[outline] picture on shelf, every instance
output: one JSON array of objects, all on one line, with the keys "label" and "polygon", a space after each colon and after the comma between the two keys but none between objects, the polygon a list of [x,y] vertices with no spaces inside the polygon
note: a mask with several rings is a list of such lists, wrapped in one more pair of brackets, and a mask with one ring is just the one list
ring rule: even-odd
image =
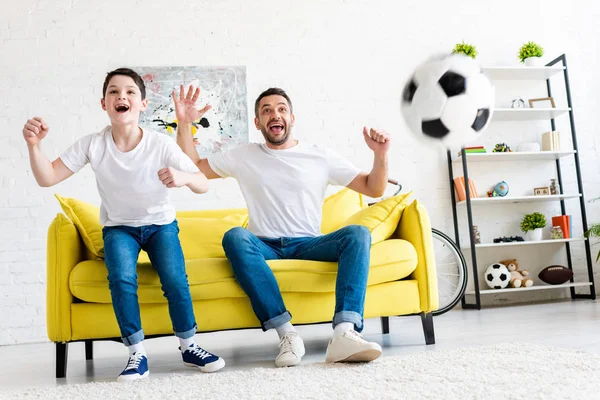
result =
[{"label": "picture on shelf", "polygon": [[534,195],[550,195],[550,188],[547,186],[542,187],[534,188]]},{"label": "picture on shelf", "polygon": [[531,108],[543,109],[556,108],[555,103],[553,97],[546,97],[544,98],[536,98],[530,99],[528,100],[530,109]]}]

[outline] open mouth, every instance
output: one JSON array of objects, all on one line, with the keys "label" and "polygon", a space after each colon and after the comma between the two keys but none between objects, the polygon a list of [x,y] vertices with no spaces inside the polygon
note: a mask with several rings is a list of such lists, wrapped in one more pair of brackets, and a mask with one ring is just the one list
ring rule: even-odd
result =
[{"label": "open mouth", "polygon": [[119,113],[124,113],[128,111],[130,107],[124,104],[119,104],[115,106],[115,110]]},{"label": "open mouth", "polygon": [[269,130],[272,132],[277,134],[283,132],[284,128],[284,125],[280,123],[274,123],[270,125],[269,126]]}]

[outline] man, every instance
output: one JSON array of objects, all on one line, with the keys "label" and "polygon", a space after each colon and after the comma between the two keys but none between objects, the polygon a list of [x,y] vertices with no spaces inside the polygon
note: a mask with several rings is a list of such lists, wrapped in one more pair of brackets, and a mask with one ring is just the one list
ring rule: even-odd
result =
[{"label": "man", "polygon": [[227,152],[213,155],[201,160],[195,149],[191,132],[191,123],[201,117],[211,106],[198,109],[195,104],[201,91],[190,86],[186,96],[182,85],[178,96],[172,91],[179,126],[177,142],[208,179],[232,177],[237,179],[247,204],[249,212],[248,229],[235,228],[227,232],[223,239],[223,246],[237,280],[250,299],[254,311],[264,330],[276,329],[280,338],[280,351],[274,363],[279,367],[298,365],[305,351],[303,342],[291,324],[291,314],[286,310],[276,279],[265,261],[273,259],[301,259],[338,262],[338,272],[336,284],[336,304],[333,319],[334,335],[327,348],[326,362],[353,361],[372,361],[381,355],[381,346],[366,341],[358,334],[363,328],[363,311],[369,267],[371,239],[369,230],[361,226],[349,226],[323,236],[320,231],[322,205],[328,184],[344,186],[371,197],[380,197],[384,192],[387,181],[387,153],[390,146],[390,137],[385,131],[363,128],[364,140],[374,154],[374,164],[370,173],[364,173],[327,147],[300,142],[292,136],[295,119],[290,98],[281,88],[271,88],[260,94],[255,103],[255,126],[263,133],[265,144],[252,143],[239,146]]}]

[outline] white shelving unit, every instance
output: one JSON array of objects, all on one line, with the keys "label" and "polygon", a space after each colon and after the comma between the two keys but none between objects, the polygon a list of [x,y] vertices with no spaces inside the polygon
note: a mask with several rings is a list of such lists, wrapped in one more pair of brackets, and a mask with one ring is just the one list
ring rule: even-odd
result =
[{"label": "white shelving unit", "polygon": [[482,68],[485,75],[492,80],[545,80],[561,72],[565,71],[566,67],[562,66],[542,67],[501,67],[492,67]]},{"label": "white shelving unit", "polygon": [[[493,109],[492,122],[516,122],[548,120],[553,131],[555,128],[554,119],[567,115],[570,120],[573,149],[557,151],[490,153],[467,153],[463,151],[457,156],[447,152],[451,188],[456,241],[459,237],[458,208],[466,208],[469,233],[469,246],[460,246],[462,251],[470,253],[472,262],[474,290],[465,293],[475,296],[475,303],[467,303],[463,296],[462,303],[463,308],[481,309],[481,295],[556,289],[570,289],[572,299],[579,298],[595,299],[595,291],[589,240],[583,237],[549,240],[475,244],[472,232],[473,223],[472,206],[487,206],[517,203],[560,202],[562,215],[567,214],[564,200],[579,199],[583,229],[587,230],[587,224],[579,159],[566,62],[566,57],[564,54],[542,67],[497,67],[483,68],[483,72],[493,81],[518,81],[529,80],[546,81],[548,96],[552,96],[550,78],[561,75],[564,77],[567,102],[567,108],[522,108],[518,109],[498,108]],[[572,269],[570,243],[583,242],[586,250],[588,272],[585,283],[581,277],[577,277],[578,282],[571,281],[561,285],[536,284],[529,288],[480,290],[479,285],[480,272],[477,265],[477,252],[496,248],[515,247],[533,247],[553,245],[566,247],[568,266]],[[561,189],[564,187],[562,177],[560,160],[566,157],[574,157],[578,192],[541,196],[515,196],[484,198],[469,198],[464,201],[457,202],[454,195],[454,180],[453,164],[460,163],[466,183],[470,163],[519,162],[523,163],[542,162],[552,162],[556,164],[558,181]],[[590,294],[576,294],[574,288],[589,287]]]},{"label": "white shelving unit", "polygon": [[[485,295],[489,294],[512,293],[516,293],[528,291],[546,290],[567,288],[584,287],[590,286],[593,284],[590,282],[586,282],[582,283],[568,283],[557,285],[552,285],[542,284],[537,286],[533,286],[524,288],[514,288],[496,289],[492,289],[480,290],[480,294]],[[473,295],[476,293],[473,291],[469,291],[465,294]]]},{"label": "white shelving unit", "polygon": [[523,108],[519,109],[503,108],[494,108],[492,116],[492,121],[526,121],[543,120],[554,119],[557,117],[570,111],[570,108],[551,108],[547,109],[539,108],[540,109],[532,108]]},{"label": "white shelving unit", "polygon": [[[555,160],[575,154],[577,152],[573,150],[566,151],[551,151],[529,152],[486,153],[468,153],[466,155],[468,162],[499,162],[506,161],[510,162],[527,161],[542,161]],[[462,155],[458,155],[452,162],[461,162]]]},{"label": "white shelving unit", "polygon": [[[576,242],[582,242],[588,239],[584,237],[579,238],[554,239],[535,241],[510,242],[490,243],[486,243],[476,244],[475,247],[477,249],[487,248],[504,247],[529,246],[538,245],[547,245],[567,243]],[[470,250],[471,246],[467,246],[462,248],[464,250]]]},{"label": "white shelving unit", "polygon": [[[557,201],[581,197],[581,194],[561,194],[559,195],[545,195],[523,196],[488,197],[472,198],[471,200],[471,204],[476,205],[499,204],[514,203],[531,203],[538,202]],[[467,201],[457,202],[457,206],[465,206]]]}]

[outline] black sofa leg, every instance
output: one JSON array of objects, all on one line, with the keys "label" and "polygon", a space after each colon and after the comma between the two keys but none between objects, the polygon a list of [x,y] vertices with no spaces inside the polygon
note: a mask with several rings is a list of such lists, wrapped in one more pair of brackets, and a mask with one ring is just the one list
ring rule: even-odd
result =
[{"label": "black sofa leg", "polygon": [[67,369],[68,349],[68,343],[56,343],[56,378],[65,378]]},{"label": "black sofa leg", "polygon": [[382,331],[383,334],[388,334],[389,332],[389,317],[381,317],[381,321]]},{"label": "black sofa leg", "polygon": [[93,360],[93,341],[91,340],[86,340],[85,343],[85,352],[86,360]]},{"label": "black sofa leg", "polygon": [[433,319],[433,313],[424,313],[420,313],[424,332],[425,340],[427,345],[435,344],[435,339]]}]

